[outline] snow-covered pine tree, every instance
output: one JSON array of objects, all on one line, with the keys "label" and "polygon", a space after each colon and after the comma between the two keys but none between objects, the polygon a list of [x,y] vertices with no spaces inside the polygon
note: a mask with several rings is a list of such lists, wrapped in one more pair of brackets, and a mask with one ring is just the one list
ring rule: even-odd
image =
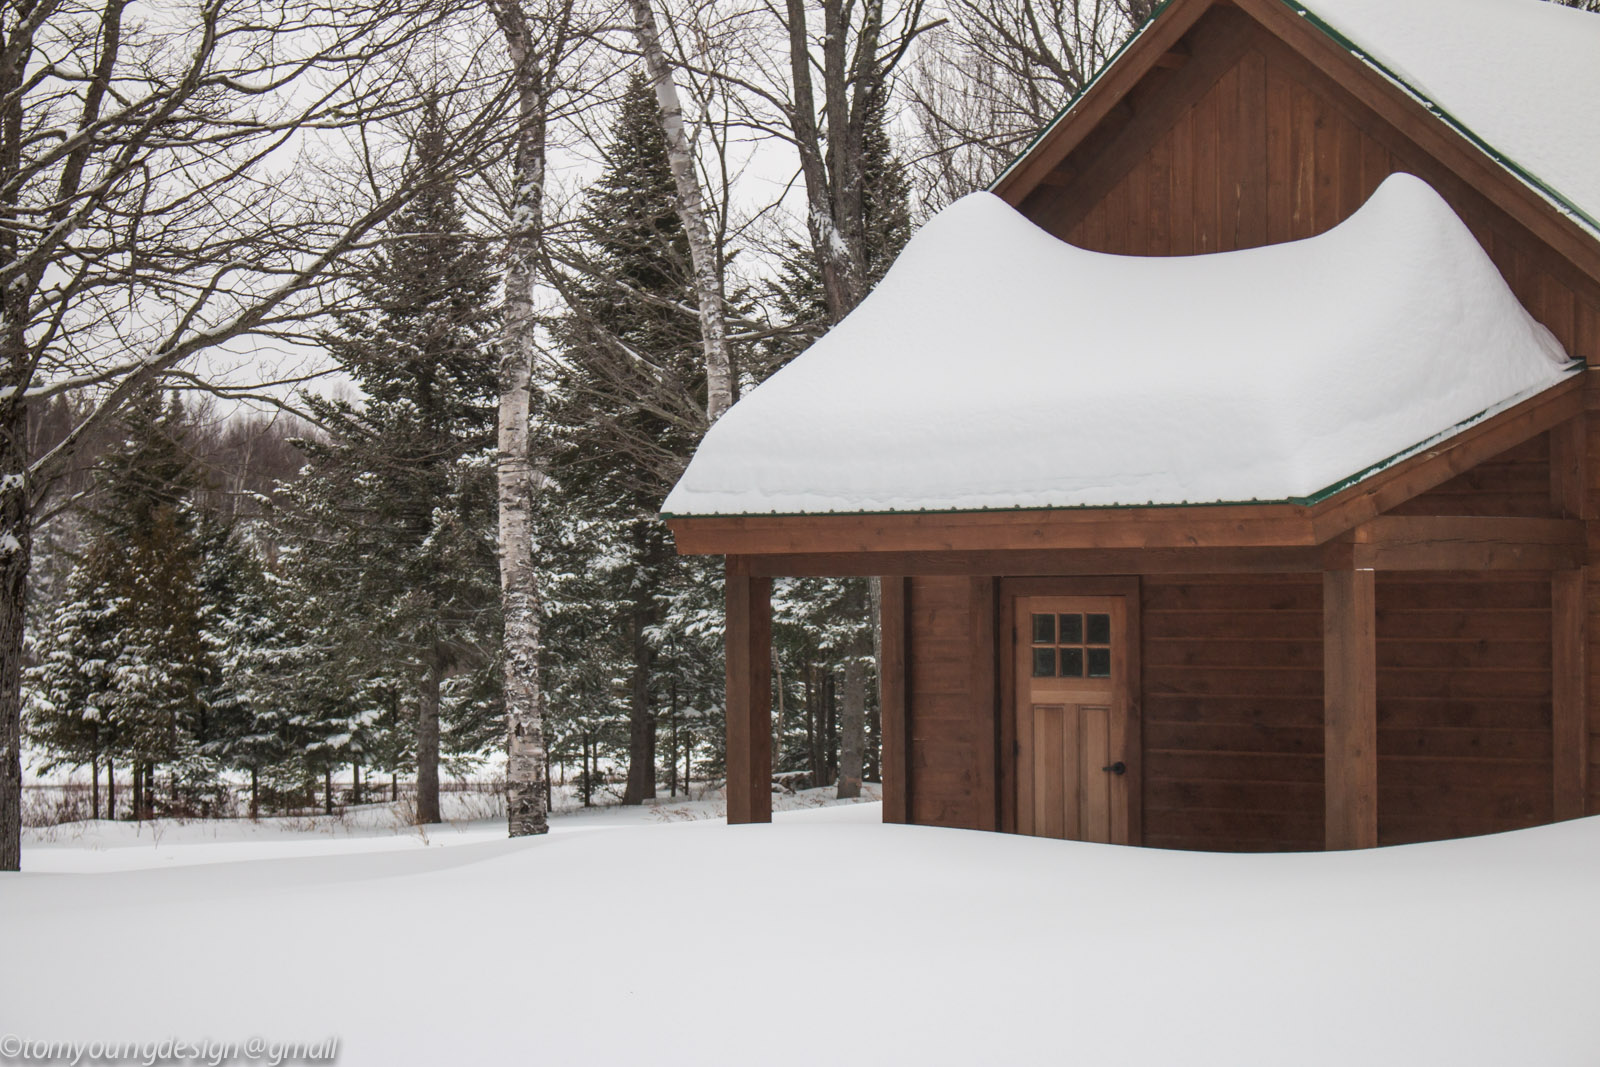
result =
[{"label": "snow-covered pine tree", "polygon": [[[598,600],[615,606],[601,631],[608,646],[589,645],[589,655],[614,657],[628,666],[624,686],[629,710],[628,779],[623,802],[636,804],[656,794],[656,729],[661,695],[657,666],[666,585],[681,567],[657,510],[705,429],[705,380],[692,265],[654,94],[646,81],[637,74],[626,83],[606,151],[606,171],[587,192],[581,224],[590,258],[568,292],[570,312],[557,328],[564,358],[554,373],[542,426],[554,484],[545,516],[586,526],[592,573],[609,575],[611,590]],[[560,530],[551,530],[546,542],[563,540]]]},{"label": "snow-covered pine tree", "polygon": [[[369,722],[380,710],[368,705],[366,680],[392,676],[401,682],[400,699],[414,719],[419,823],[437,822],[441,721],[464,712],[479,720],[499,703],[497,686],[470,686],[470,700],[451,702],[451,679],[495,665],[499,623],[492,454],[495,426],[497,316],[490,260],[467,231],[453,181],[439,169],[450,134],[440,113],[428,108],[416,132],[407,179],[421,189],[415,200],[388,224],[383,248],[364,261],[354,287],[360,309],[342,315],[324,341],[331,356],[361,387],[362,402],[310,400],[317,419],[333,436],[307,445],[311,465],[296,494],[319,550],[301,554],[299,581],[316,583],[331,617],[320,621],[321,638],[340,647],[353,667],[345,691],[329,703],[329,715]],[[324,744],[336,746],[356,740],[353,728],[327,730]]]},{"label": "snow-covered pine tree", "polygon": [[134,815],[142,817],[153,811],[157,767],[168,770],[173,801],[211,790],[216,784],[216,765],[204,752],[210,727],[204,689],[212,668],[204,630],[205,600],[200,584],[201,548],[190,498],[200,479],[183,445],[185,415],[175,399],[168,406],[160,392],[147,388],[129,402],[121,417],[122,439],[109,448],[97,465],[94,504],[87,521],[91,535],[82,558],[69,579],[69,594],[40,647],[40,663],[31,674],[28,687],[35,695],[28,728],[47,753],[59,760],[96,763],[102,757],[120,761],[133,770]]}]

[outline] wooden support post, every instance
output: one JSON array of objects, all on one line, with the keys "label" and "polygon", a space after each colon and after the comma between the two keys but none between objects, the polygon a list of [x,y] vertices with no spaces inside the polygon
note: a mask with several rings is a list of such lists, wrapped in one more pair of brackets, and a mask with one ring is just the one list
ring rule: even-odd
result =
[{"label": "wooden support post", "polygon": [[[1587,617],[1585,568],[1555,570],[1551,574],[1553,818],[1561,820],[1585,816],[1589,749],[1587,674]],[[1587,416],[1580,416],[1550,430],[1551,500],[1555,513],[1566,518],[1586,521],[1590,516],[1587,488]]]},{"label": "wooden support post", "polygon": [[903,577],[882,577],[880,584],[881,641],[879,669],[880,673],[881,769],[883,792],[883,823],[908,823],[910,810],[909,737],[906,673],[907,663],[907,579]]},{"label": "wooden support post", "polygon": [[1377,843],[1377,778],[1375,572],[1354,569],[1324,572],[1323,608],[1325,735],[1325,848],[1332,850],[1374,847]]},{"label": "wooden support post", "polygon": [[1552,679],[1553,816],[1557,821],[1585,815],[1588,760],[1588,729],[1586,709],[1585,573],[1582,569],[1553,572],[1551,577]]},{"label": "wooden support post", "polygon": [[729,824],[771,822],[771,775],[772,753],[771,702],[771,579],[735,573],[734,561],[730,557],[726,577],[726,782],[727,820]]}]

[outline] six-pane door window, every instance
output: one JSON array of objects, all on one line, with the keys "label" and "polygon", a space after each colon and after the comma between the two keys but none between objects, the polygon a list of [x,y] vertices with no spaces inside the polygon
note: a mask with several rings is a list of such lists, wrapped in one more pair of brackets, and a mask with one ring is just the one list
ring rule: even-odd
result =
[{"label": "six-pane door window", "polygon": [[1110,678],[1112,665],[1111,634],[1111,615],[1103,613],[1034,613],[1032,617],[1032,677]]}]

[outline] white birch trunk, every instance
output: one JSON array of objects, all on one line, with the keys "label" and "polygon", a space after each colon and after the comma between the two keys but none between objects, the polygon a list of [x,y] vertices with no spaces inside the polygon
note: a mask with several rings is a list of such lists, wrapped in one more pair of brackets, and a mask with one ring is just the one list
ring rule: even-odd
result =
[{"label": "white birch trunk", "polygon": [[707,384],[707,422],[712,424],[731,405],[733,394],[732,370],[718,260],[711,239],[692,147],[684,124],[681,103],[674,77],[660,42],[659,33],[650,0],[631,0],[636,36],[656,94],[669,162],[677,193],[677,209],[689,243],[702,336]]},{"label": "white birch trunk", "polygon": [[536,244],[542,228],[547,115],[545,80],[533,48],[533,33],[521,0],[495,0],[494,13],[510,55],[520,110],[514,156],[510,228],[505,247],[505,288],[500,365],[497,469],[504,656],[503,676],[508,735],[507,806],[510,837],[540,834],[548,831],[545,744],[538,674],[540,648],[539,595],[531,521],[535,482],[529,431],[532,367],[537,343],[534,293]]}]

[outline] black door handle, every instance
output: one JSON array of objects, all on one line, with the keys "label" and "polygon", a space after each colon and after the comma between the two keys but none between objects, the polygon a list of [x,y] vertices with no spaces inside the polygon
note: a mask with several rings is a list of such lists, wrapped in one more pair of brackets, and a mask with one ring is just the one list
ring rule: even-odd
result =
[{"label": "black door handle", "polygon": [[1118,761],[1102,768],[1103,771],[1110,772],[1120,776],[1125,774],[1127,769],[1125,762]]}]

